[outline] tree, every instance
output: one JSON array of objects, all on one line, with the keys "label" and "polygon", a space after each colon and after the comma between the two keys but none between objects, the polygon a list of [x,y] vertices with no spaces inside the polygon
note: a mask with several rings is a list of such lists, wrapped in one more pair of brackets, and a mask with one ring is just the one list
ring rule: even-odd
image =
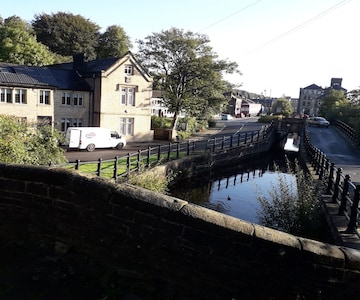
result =
[{"label": "tree", "polygon": [[360,104],[360,89],[357,89],[353,90],[347,93],[347,98],[353,106],[359,106]]},{"label": "tree", "polygon": [[1,22],[0,29],[0,60],[5,62],[25,65],[40,66],[54,63],[55,59],[55,56],[47,47],[42,44],[37,42],[36,38],[30,26],[25,22],[16,16],[12,16]]},{"label": "tree", "polygon": [[35,19],[32,23],[33,28],[37,36],[38,41],[47,46],[55,53],[65,56],[71,56],[76,53],[84,53],[88,59],[96,59],[96,48],[98,44],[99,34],[99,26],[87,19],[79,15],[74,15],[70,13],[60,12],[50,15],[46,14],[36,15]]},{"label": "tree", "polygon": [[155,85],[163,91],[164,99],[164,103],[170,112],[174,112],[172,128],[175,129],[180,111],[184,111],[189,116],[205,116],[212,111],[220,112],[226,100],[222,94],[229,89],[229,84],[222,79],[223,72],[231,73],[238,72],[236,63],[223,60],[217,60],[218,56],[214,53],[209,45],[209,41],[206,36],[190,32],[185,32],[181,29],[171,28],[171,29],[147,36],[144,41],[138,41],[138,50],[139,59],[144,67],[147,68],[150,73],[154,77]]},{"label": "tree", "polygon": [[319,114],[324,116],[331,120],[331,119],[335,119],[342,114],[342,110],[346,110],[346,106],[347,108],[349,106],[349,102],[346,98],[343,92],[341,91],[330,89],[326,96],[323,99],[319,109]]},{"label": "tree", "polygon": [[284,97],[280,97],[272,107],[272,110],[274,114],[282,115],[286,117],[289,117],[293,111],[293,109],[289,100]]},{"label": "tree", "polygon": [[122,27],[114,25],[108,27],[104,33],[100,35],[97,50],[97,58],[118,57],[122,56],[132,48],[132,45],[130,39],[126,34]]},{"label": "tree", "polygon": [[31,127],[25,123],[20,121],[14,116],[0,115],[0,162],[5,163],[13,163],[39,165],[59,164],[67,162],[62,149],[58,145],[62,138],[61,133],[55,130],[49,125],[36,128]]}]

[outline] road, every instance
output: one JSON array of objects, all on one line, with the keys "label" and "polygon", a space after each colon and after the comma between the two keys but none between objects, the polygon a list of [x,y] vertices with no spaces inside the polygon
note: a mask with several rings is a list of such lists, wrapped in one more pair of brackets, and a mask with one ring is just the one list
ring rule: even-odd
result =
[{"label": "road", "polygon": [[360,184],[360,151],[352,145],[334,128],[330,126],[329,128],[317,127],[307,127],[311,143],[323,152],[329,158],[330,162],[334,163],[337,168],[342,167],[344,175],[348,174],[351,176],[351,180],[355,183]]},{"label": "road", "polygon": [[[69,162],[75,162],[76,160],[85,161],[96,161],[99,159],[105,160],[114,159],[116,156],[121,157],[131,153],[137,152],[139,150],[146,149],[149,147],[154,147],[160,144],[166,145],[170,142],[164,141],[159,141],[155,140],[150,142],[139,142],[141,143],[129,142],[122,150],[110,149],[95,149],[92,153],[85,150],[80,151],[76,150],[67,151],[65,155]],[[193,139],[199,140],[217,137],[228,136],[234,134],[259,130],[263,124],[257,122],[258,118],[253,117],[247,118],[228,120],[216,120],[216,127],[203,132],[198,133],[191,137],[191,141]],[[196,149],[202,149],[199,147],[205,147],[205,141],[203,144],[199,142]]]}]

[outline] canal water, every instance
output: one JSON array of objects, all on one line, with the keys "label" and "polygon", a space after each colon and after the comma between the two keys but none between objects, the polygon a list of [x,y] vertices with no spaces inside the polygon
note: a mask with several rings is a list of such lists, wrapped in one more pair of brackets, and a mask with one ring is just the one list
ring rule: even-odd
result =
[{"label": "canal water", "polygon": [[294,160],[294,156],[287,156],[284,151],[279,150],[277,153],[271,153],[262,159],[245,162],[242,165],[229,167],[214,174],[210,174],[201,178],[195,178],[177,183],[170,189],[170,194],[176,197],[201,206],[244,220],[255,223],[259,223],[258,218],[258,213],[261,208],[258,198],[263,196],[268,198],[269,192],[273,189],[278,189],[280,177],[294,189],[293,193],[297,193],[296,186],[296,176],[280,170],[285,170],[286,161]]}]

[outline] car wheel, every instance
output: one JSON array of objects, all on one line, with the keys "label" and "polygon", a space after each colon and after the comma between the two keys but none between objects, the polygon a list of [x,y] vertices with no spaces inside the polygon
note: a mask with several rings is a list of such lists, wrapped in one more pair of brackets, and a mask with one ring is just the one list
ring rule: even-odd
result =
[{"label": "car wheel", "polygon": [[116,149],[120,150],[121,149],[124,147],[124,144],[120,142],[120,144],[119,142],[116,146]]},{"label": "car wheel", "polygon": [[87,151],[90,152],[94,151],[95,149],[95,144],[89,144],[86,148]]}]

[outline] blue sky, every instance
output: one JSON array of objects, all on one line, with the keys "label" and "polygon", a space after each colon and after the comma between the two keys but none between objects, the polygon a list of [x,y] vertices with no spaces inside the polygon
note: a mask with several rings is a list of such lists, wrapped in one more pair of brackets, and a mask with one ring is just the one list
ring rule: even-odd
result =
[{"label": "blue sky", "polygon": [[104,30],[110,25],[121,25],[134,44],[148,35],[174,27],[207,35],[215,52],[222,58],[237,62],[243,75],[229,76],[225,78],[236,84],[242,84],[241,89],[273,97],[290,96],[295,98],[299,96],[299,89],[314,83],[323,87],[329,86],[332,77],[343,78],[343,87],[349,90],[360,88],[360,44],[357,40],[360,28],[360,1],[356,0],[188,0],[136,0],[110,0],[96,1],[72,0],[52,1],[34,0],[30,1],[18,0],[15,6],[13,1],[2,2],[0,17],[5,18],[16,15],[27,21],[33,20],[34,15],[44,13],[69,12],[75,14],[79,14],[97,24]]}]

